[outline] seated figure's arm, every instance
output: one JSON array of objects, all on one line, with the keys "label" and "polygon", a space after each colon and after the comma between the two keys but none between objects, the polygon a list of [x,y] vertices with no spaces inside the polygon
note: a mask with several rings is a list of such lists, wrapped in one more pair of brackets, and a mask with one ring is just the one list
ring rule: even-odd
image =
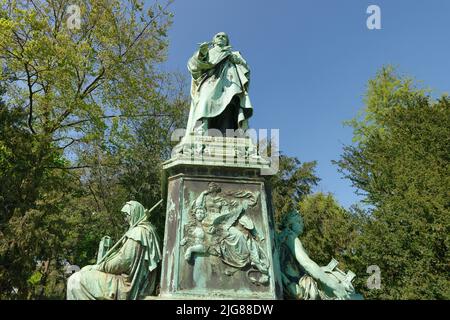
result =
[{"label": "seated figure's arm", "polygon": [[295,255],[296,259],[299,263],[309,275],[326,286],[333,289],[337,285],[333,281],[323,270],[317,263],[310,259],[305,250],[299,239],[295,237]]},{"label": "seated figure's arm", "polygon": [[132,239],[127,239],[117,253],[112,255],[110,259],[108,259],[99,265],[98,270],[107,273],[116,274],[120,274],[124,273],[127,274],[130,272],[136,253],[139,252],[140,243]]}]

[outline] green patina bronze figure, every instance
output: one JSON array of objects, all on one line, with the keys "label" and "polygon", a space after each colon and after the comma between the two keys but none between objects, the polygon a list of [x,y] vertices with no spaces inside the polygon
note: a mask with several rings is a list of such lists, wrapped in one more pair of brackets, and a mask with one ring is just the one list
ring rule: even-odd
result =
[{"label": "green patina bronze figure", "polygon": [[211,277],[211,271],[207,264],[211,264],[211,260],[207,260],[212,256],[216,256],[226,265],[224,274],[230,276],[239,271],[245,269],[247,277],[252,283],[265,284],[269,281],[268,273],[269,265],[268,259],[261,243],[264,239],[263,235],[257,230],[251,218],[246,215],[247,210],[258,204],[259,194],[241,190],[233,192],[229,192],[226,196],[221,193],[221,189],[217,183],[210,182],[207,190],[203,191],[191,205],[191,219],[185,227],[185,236],[181,241],[180,245],[185,247],[185,260],[194,264],[194,280],[197,287],[204,282],[203,276]]},{"label": "green patina bronze figure", "polygon": [[188,68],[192,76],[191,93],[191,105],[187,128],[187,134],[193,133],[205,134],[208,129],[217,129],[226,134],[226,129],[248,129],[248,119],[252,116],[253,110],[248,94],[250,71],[246,62],[238,51],[231,51],[228,36],[222,31],[214,36],[212,43],[207,42],[201,43],[199,49],[188,61]]},{"label": "green patina bronze figure", "polygon": [[124,235],[103,257],[99,257],[97,264],[86,266],[69,278],[67,288],[67,300],[132,300],[141,299],[152,294],[155,290],[157,273],[156,269],[161,259],[161,254],[157,237],[154,228],[148,220],[148,215],[160,202],[148,211],[137,201],[128,201],[121,210],[125,215],[130,227]]},{"label": "green patina bronze figure", "polygon": [[320,299],[325,300],[337,299],[341,300],[348,299],[362,299],[361,295],[355,293],[354,287],[351,282],[355,276],[354,272],[349,271],[345,273],[336,268],[338,262],[334,259],[326,266],[321,267],[312,260],[311,260],[298,237],[303,233],[304,224],[302,218],[298,212],[294,211],[287,214],[283,220],[281,232],[278,241],[280,248],[280,263],[282,270],[282,279],[284,291],[284,298],[289,299],[316,300]]}]

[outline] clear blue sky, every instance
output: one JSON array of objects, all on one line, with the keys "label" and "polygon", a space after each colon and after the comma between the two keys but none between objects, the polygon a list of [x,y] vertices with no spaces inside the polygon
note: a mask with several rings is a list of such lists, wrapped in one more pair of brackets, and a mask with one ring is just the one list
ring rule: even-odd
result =
[{"label": "clear blue sky", "polygon": [[[255,111],[250,123],[253,128],[279,128],[281,151],[290,156],[296,156],[302,161],[318,160],[317,173],[322,180],[316,191],[331,192],[345,208],[358,201],[355,191],[347,180],[343,180],[331,160],[337,160],[342,151],[342,145],[351,143],[352,129],[343,126],[343,121],[354,117],[363,106],[362,100],[368,80],[385,64],[394,64],[401,73],[412,76],[434,90],[438,94],[450,91],[450,0],[415,1],[411,0],[366,1],[362,0],[310,0],[306,1],[290,0],[267,1],[259,0],[177,0],[170,6],[174,16],[174,23],[169,33],[170,45],[168,60],[164,67],[168,70],[180,71],[188,77],[186,62],[196,49],[196,43],[210,40],[215,33],[222,31],[228,33],[234,50],[239,50],[249,64],[252,72],[249,92]],[[366,28],[367,8],[371,3],[381,7],[381,30],[370,30]]]}]

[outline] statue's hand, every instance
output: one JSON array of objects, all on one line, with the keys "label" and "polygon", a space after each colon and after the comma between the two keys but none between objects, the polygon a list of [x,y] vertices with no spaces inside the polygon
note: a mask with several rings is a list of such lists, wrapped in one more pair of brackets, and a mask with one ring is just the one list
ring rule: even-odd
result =
[{"label": "statue's hand", "polygon": [[245,63],[243,59],[238,55],[234,53],[230,55],[230,61],[235,64],[238,64],[245,65]]},{"label": "statue's hand", "polygon": [[230,61],[235,64],[241,64],[241,59],[235,54],[231,54],[230,57]]},{"label": "statue's hand", "polygon": [[342,300],[350,299],[349,293],[346,286],[343,284],[332,278],[331,277],[329,282],[328,280],[328,284],[330,288],[331,288],[334,295],[337,299]]},{"label": "statue's hand", "polygon": [[209,42],[204,42],[199,45],[199,50],[200,54],[205,55],[208,53],[209,47]]},{"label": "statue's hand", "polygon": [[343,300],[347,300],[350,299],[349,293],[348,292],[344,286],[340,284],[338,288],[333,292],[335,296],[339,299]]},{"label": "statue's hand", "polygon": [[185,256],[185,260],[188,261],[190,260],[191,256],[192,253],[191,248],[188,248],[186,251],[185,255],[183,256]]}]

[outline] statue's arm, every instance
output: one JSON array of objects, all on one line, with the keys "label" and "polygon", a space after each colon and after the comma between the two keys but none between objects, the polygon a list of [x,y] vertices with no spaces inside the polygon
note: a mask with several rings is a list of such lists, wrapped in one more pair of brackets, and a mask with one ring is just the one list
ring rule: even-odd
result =
[{"label": "statue's arm", "polygon": [[231,56],[230,61],[235,64],[241,83],[245,88],[246,92],[249,88],[250,74],[250,69],[247,63],[238,51],[234,52],[233,52]]},{"label": "statue's arm", "polygon": [[345,286],[335,279],[324,272],[322,268],[316,263],[310,259],[298,238],[295,238],[295,256],[297,260],[307,273],[317,281],[318,281],[326,288],[328,292],[332,293],[336,298],[341,299],[350,299],[349,294],[346,289]]},{"label": "statue's arm", "polygon": [[203,54],[199,52],[201,51],[196,51],[192,57],[188,60],[188,62],[187,66],[189,71],[194,79],[198,79],[200,77],[207,71],[213,68],[214,68],[214,64],[209,63],[208,60],[208,54]]},{"label": "statue's arm", "polygon": [[99,270],[107,273],[116,274],[121,274],[123,273],[128,274],[131,269],[136,253],[139,252],[140,243],[132,239],[127,239],[123,246],[119,250],[117,254],[112,256],[111,259],[108,259],[99,266]]},{"label": "statue's arm", "polygon": [[206,252],[206,247],[202,244],[196,244],[191,246],[186,250],[189,251],[192,253],[194,252],[198,253],[202,253]]},{"label": "statue's arm", "polygon": [[320,266],[316,263],[307,255],[306,251],[298,238],[295,238],[295,257],[298,262],[310,276],[319,281],[325,285],[330,288],[334,288],[336,284],[332,282],[329,276],[327,276]]},{"label": "statue's arm", "polygon": [[239,64],[243,66],[248,69],[249,69],[248,65],[246,61],[242,56],[239,51],[234,51],[230,57],[232,63]]},{"label": "statue's arm", "polygon": [[205,246],[202,244],[198,244],[188,247],[185,253],[185,260],[189,261],[190,260],[193,253],[204,253],[207,251]]}]

